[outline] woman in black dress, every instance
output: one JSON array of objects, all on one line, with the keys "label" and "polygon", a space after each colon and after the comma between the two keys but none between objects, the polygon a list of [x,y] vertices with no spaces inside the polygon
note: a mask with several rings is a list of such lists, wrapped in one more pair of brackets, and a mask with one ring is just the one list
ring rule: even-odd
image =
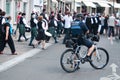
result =
[{"label": "woman in black dress", "polygon": [[34,47],[39,43],[41,42],[42,48],[43,49],[45,49],[45,41],[46,39],[45,30],[47,30],[47,26],[46,28],[45,23],[43,20],[43,18],[44,17],[40,16],[38,18],[38,25],[37,23],[38,27],[38,33],[36,38],[36,42],[33,47]]}]

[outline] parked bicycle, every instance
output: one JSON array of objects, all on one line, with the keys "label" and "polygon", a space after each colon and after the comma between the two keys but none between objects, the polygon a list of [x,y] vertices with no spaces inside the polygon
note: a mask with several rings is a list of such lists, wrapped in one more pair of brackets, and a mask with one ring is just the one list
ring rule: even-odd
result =
[{"label": "parked bicycle", "polygon": [[[66,41],[66,47],[70,49],[65,50],[62,54],[60,59],[60,63],[63,70],[69,73],[74,72],[77,70],[78,70],[80,64],[84,64],[86,62],[85,58],[87,54],[87,49],[84,48],[88,48],[82,45],[78,45],[77,40],[79,39],[75,38],[71,38],[71,39]],[[96,38],[98,37],[92,36],[91,35],[90,40],[92,40],[94,42],[95,48],[92,52],[91,57],[91,61],[89,61],[90,64],[93,68],[98,69],[102,69],[108,64],[109,60],[109,55],[106,49],[97,46],[97,42],[95,41],[100,41]]]}]

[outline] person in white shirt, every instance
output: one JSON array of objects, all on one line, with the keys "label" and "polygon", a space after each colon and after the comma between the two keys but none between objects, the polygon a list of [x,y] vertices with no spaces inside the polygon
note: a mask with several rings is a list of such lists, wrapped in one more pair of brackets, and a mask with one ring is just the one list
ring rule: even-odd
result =
[{"label": "person in white shirt", "polygon": [[116,20],[115,17],[113,13],[109,18],[108,21],[109,31],[108,36],[110,40],[110,36],[112,38],[114,35],[115,21]]},{"label": "person in white shirt", "polygon": [[63,19],[65,22],[64,28],[65,36],[63,40],[63,44],[65,44],[67,38],[68,40],[70,31],[71,23],[73,20],[71,15],[69,11],[67,11],[65,17],[64,15]]}]

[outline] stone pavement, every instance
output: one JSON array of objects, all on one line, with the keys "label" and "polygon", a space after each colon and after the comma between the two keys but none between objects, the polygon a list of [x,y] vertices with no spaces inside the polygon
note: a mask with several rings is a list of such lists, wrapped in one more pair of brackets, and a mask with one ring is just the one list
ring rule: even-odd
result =
[{"label": "stone pavement", "polygon": [[[22,42],[19,42],[17,41],[18,37],[13,36],[14,44],[15,44],[16,52],[19,54],[17,55],[11,55],[11,53],[10,49],[8,45],[6,45],[6,48],[4,50],[4,54],[0,54],[0,65],[3,63],[8,61],[19,56],[28,52],[29,51],[35,49],[31,46],[28,46],[30,39],[30,32],[27,32],[26,34],[27,38],[29,38],[28,42],[27,40],[26,42],[22,36]],[[54,40],[52,39],[50,39],[49,43],[46,43],[46,47],[47,46],[52,43],[54,43]],[[19,34],[15,35],[18,36],[18,35]],[[39,49],[41,49],[40,46]]]}]

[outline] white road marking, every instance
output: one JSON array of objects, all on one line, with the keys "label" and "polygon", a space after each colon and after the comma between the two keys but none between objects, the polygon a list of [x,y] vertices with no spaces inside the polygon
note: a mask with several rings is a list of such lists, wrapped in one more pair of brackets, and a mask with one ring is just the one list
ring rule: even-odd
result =
[{"label": "white road marking", "polygon": [[112,75],[107,75],[109,76],[100,78],[100,80],[120,80],[120,76],[116,73],[116,68],[117,68],[119,67],[115,64],[113,63],[109,66],[112,67]]}]

